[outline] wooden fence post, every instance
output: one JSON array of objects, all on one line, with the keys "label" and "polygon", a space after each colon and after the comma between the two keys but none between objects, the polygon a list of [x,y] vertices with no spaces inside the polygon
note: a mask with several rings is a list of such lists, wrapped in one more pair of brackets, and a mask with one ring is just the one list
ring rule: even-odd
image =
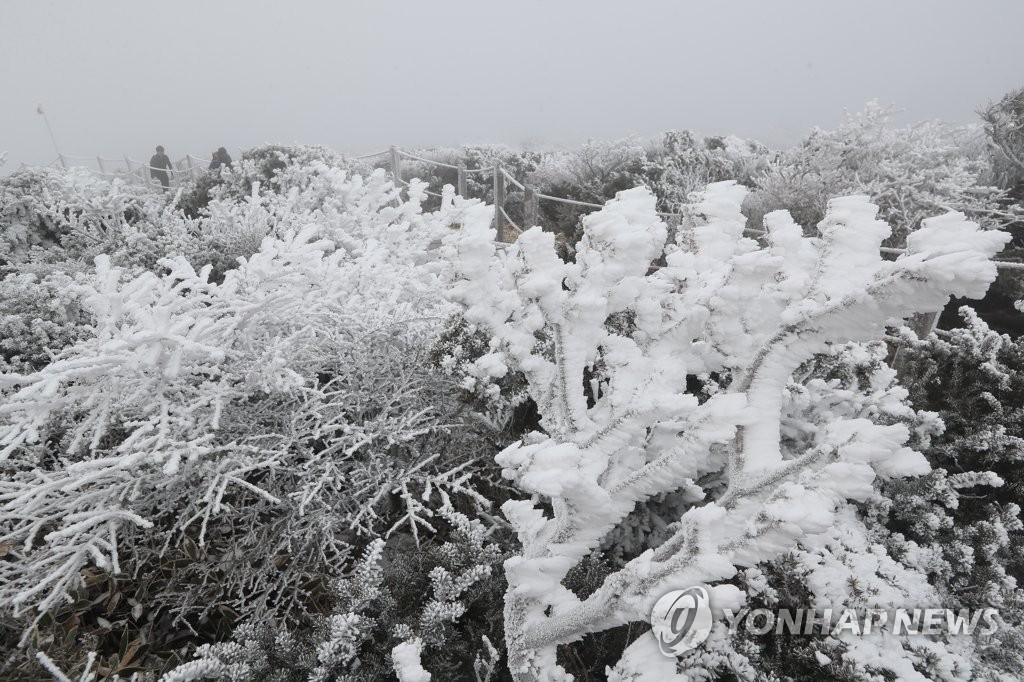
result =
[{"label": "wooden fence post", "polygon": [[495,227],[497,235],[497,241],[504,242],[504,234],[505,220],[503,212],[505,200],[505,180],[501,164],[500,162],[496,162],[494,167],[493,186],[493,199],[495,210],[494,215]]},{"label": "wooden fence post", "polygon": [[524,189],[524,221],[522,227],[524,231],[529,229],[537,225],[538,213],[538,201],[535,190],[531,185],[526,185]]},{"label": "wooden fence post", "polygon": [[97,157],[97,161],[100,172],[106,174],[105,168],[104,166],[102,157],[98,156]]},{"label": "wooden fence post", "polygon": [[457,179],[457,194],[461,197],[465,198],[467,193],[466,164],[461,162],[458,164]]},{"label": "wooden fence post", "polygon": [[68,169],[68,165],[65,157],[63,154],[59,154],[59,159],[61,164],[64,169]]},{"label": "wooden fence post", "polygon": [[940,312],[934,312],[930,313],[922,313],[913,315],[908,321],[908,324],[918,337],[923,339],[930,335],[937,327]]},{"label": "wooden fence post", "polygon": [[[924,339],[936,330],[941,311],[930,313],[921,313],[911,316],[907,321],[907,326],[911,328],[919,339]],[[902,376],[906,359],[906,351],[904,342],[899,342],[894,352],[892,352],[890,365],[898,374]]]},{"label": "wooden fence post", "polygon": [[401,189],[402,185],[401,170],[401,158],[399,154],[397,146],[391,144],[390,149],[390,162],[392,175],[396,186],[399,192],[399,196],[396,200],[396,206],[401,206]]}]

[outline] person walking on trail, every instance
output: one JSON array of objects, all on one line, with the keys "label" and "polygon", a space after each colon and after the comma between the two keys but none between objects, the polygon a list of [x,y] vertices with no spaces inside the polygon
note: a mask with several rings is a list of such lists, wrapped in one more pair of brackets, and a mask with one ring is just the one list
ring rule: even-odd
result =
[{"label": "person walking on trail", "polygon": [[170,159],[164,152],[164,147],[159,145],[156,148],[156,153],[151,158],[149,162],[151,177],[159,181],[163,190],[169,189],[169,173],[172,169],[172,165]]},{"label": "person walking on trail", "polygon": [[216,170],[220,169],[223,164],[218,151],[213,151],[211,157],[211,161],[209,165],[209,170]]}]

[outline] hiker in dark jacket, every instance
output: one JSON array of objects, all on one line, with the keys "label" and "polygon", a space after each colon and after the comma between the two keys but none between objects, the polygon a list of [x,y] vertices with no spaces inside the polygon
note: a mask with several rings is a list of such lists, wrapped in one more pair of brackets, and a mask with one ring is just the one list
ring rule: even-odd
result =
[{"label": "hiker in dark jacket", "polygon": [[211,161],[209,165],[209,170],[216,170],[220,169],[223,164],[218,151],[213,151],[211,157]]},{"label": "hiker in dark jacket", "polygon": [[232,160],[225,147],[220,147],[217,151],[217,155],[221,162],[225,167],[231,167],[232,163]]},{"label": "hiker in dark jacket", "polygon": [[173,168],[170,159],[164,152],[163,146],[157,145],[156,152],[151,158],[149,164],[151,177],[159,182],[164,190],[169,189],[169,177],[168,172]]}]

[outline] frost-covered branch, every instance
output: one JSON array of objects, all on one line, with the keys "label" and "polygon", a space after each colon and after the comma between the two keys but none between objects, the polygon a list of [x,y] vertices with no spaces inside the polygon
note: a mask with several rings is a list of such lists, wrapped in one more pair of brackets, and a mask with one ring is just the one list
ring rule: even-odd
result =
[{"label": "frost-covered branch", "polygon": [[[500,374],[512,368],[522,371],[540,411],[542,429],[505,449],[497,458],[506,476],[533,500],[509,501],[502,509],[522,541],[522,553],[505,563],[509,583],[505,613],[510,668],[517,680],[562,679],[554,648],[596,631],[647,618],[654,601],[667,589],[730,579],[738,569],[777,556],[805,536],[828,528],[838,506],[871,494],[873,478],[912,475],[928,471],[923,457],[905,447],[907,429],[854,418],[813,425],[817,436],[798,451],[782,439],[783,397],[796,367],[838,344],[879,338],[887,324],[918,311],[940,310],[950,295],[980,297],[996,274],[990,259],[1008,239],[1003,232],[985,232],[958,213],[930,219],[908,239],[908,253],[892,263],[881,259],[878,248],[891,231],[864,196],[831,201],[819,238],[807,238],[787,214],[778,211],[765,218],[769,244],[765,248],[744,237],[743,189],[732,183],[711,184],[690,210],[698,218],[666,247],[666,229],[655,213],[655,198],[643,189],[625,191],[586,219],[575,262],[565,264],[554,255],[552,236],[535,228],[523,233],[504,255],[496,255],[487,226],[469,225],[446,243],[459,275],[449,296],[464,306],[467,322],[487,328],[493,336],[491,353],[477,363]],[[715,472],[724,472],[728,486],[717,500],[699,490],[670,538],[627,563],[583,601],[562,584],[567,574],[641,503],[656,494],[673,492]],[[732,381],[704,402],[685,392],[688,375],[729,374]],[[649,264],[664,253],[666,266],[649,275]]]}]

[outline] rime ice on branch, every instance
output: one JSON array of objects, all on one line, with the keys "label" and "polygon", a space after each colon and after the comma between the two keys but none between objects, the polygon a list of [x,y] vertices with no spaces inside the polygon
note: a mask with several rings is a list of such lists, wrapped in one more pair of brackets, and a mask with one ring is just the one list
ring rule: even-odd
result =
[{"label": "rime ice on branch", "polygon": [[[730,182],[709,185],[692,208],[700,218],[666,246],[667,229],[655,213],[655,198],[642,188],[622,192],[601,211],[586,217],[575,263],[564,263],[555,255],[553,235],[533,227],[500,255],[495,250],[492,231],[481,223],[467,225],[445,245],[459,275],[450,296],[464,306],[467,321],[491,330],[492,352],[480,366],[522,370],[542,416],[541,428],[497,455],[506,475],[529,497],[502,506],[522,542],[522,554],[507,561],[506,632],[509,665],[517,681],[570,679],[556,663],[556,647],[623,623],[646,620],[655,600],[668,589],[732,579],[738,569],[788,552],[800,538],[828,529],[847,500],[869,496],[874,478],[918,475],[929,470],[924,457],[904,446],[909,434],[903,425],[881,426],[861,417],[805,425],[812,438],[794,452],[779,438],[784,389],[798,365],[840,343],[878,339],[886,326],[912,313],[940,310],[951,295],[980,298],[997,273],[990,259],[1010,237],[1002,232],[985,232],[956,212],[928,220],[908,241],[908,252],[893,262],[880,259],[878,247],[891,231],[865,196],[834,199],[815,239],[805,238],[788,213],[778,210],[765,217],[768,247],[743,237],[742,187]],[[628,562],[584,600],[561,585],[564,578],[640,501],[685,487],[701,503],[684,512],[669,539]],[[685,391],[687,375],[729,376],[728,386],[703,402]],[[723,481],[725,491],[712,500],[696,481]],[[628,663],[645,657],[626,655],[620,680],[644,673]],[[664,252],[667,265],[649,275],[649,265]],[[722,600],[736,591],[728,585],[711,590]],[[632,646],[651,648],[648,634]]]}]

